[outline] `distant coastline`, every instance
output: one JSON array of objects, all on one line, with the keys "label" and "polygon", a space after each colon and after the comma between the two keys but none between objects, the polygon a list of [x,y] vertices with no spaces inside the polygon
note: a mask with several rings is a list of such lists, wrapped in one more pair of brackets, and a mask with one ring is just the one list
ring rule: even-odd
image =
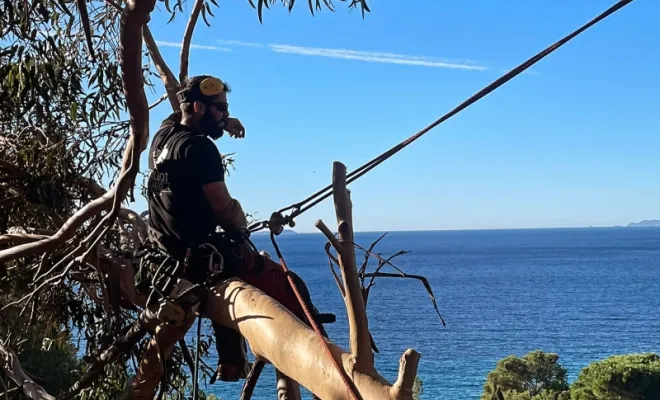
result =
[{"label": "distant coastline", "polygon": [[[290,229],[284,229],[281,233],[280,235],[295,235],[299,233],[295,231]],[[252,233],[257,235],[262,234],[270,234],[270,231],[268,230],[262,230],[264,231],[259,231]]]},{"label": "distant coastline", "polygon": [[[428,232],[445,231],[499,231],[522,230],[558,230],[565,229],[569,230],[576,229],[590,229],[633,228],[660,228],[660,219],[650,219],[648,220],[642,220],[638,222],[632,222],[625,225],[594,226],[552,227],[534,227],[512,228],[482,228],[460,229],[425,229],[415,230],[417,229],[399,230],[395,229],[384,231],[372,231],[368,230],[362,231],[355,231],[355,233],[381,233],[388,232],[392,233],[396,232],[403,233]],[[322,234],[317,231],[306,231],[298,232],[291,229],[284,229],[280,236],[287,236],[313,234]],[[252,235],[263,235],[271,233],[267,230],[255,232]]]},{"label": "distant coastline", "polygon": [[639,222],[636,222],[630,223],[626,226],[628,227],[634,227],[632,228],[639,227],[660,227],[660,220],[652,219],[654,220],[643,220]]}]

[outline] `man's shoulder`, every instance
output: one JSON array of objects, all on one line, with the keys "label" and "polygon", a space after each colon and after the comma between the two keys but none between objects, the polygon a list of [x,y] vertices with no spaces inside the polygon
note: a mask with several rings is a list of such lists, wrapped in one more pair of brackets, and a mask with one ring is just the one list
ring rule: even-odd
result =
[{"label": "man's shoulder", "polygon": [[161,142],[166,141],[178,147],[184,147],[195,144],[198,145],[203,145],[208,141],[206,136],[190,128],[180,124],[177,122],[169,122],[166,120],[159,128],[154,135],[153,144],[156,145]]}]

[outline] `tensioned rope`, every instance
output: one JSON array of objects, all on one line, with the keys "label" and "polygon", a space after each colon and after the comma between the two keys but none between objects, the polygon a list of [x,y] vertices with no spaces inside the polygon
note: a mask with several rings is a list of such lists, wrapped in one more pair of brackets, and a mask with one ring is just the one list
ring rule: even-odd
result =
[{"label": "tensioned rope", "polygon": [[[443,122],[460,112],[507,82],[589,28],[632,2],[634,0],[621,0],[581,27],[529,59],[493,82],[469,98],[425,128],[353,171],[347,175],[347,184],[359,178]],[[295,226],[294,218],[316,205],[328,197],[332,195],[332,185],[329,185],[300,202],[287,207],[273,213],[270,219],[251,224],[249,231],[255,232],[265,228],[270,228],[270,237],[282,267],[287,276],[290,285],[307,318],[315,332],[321,340],[336,369],[354,400],[362,399],[357,389],[334,357],[307,305],[298,290],[289,273],[289,269],[280,250],[275,238],[282,230],[284,225]],[[292,209],[289,215],[283,217],[282,213]]]},{"label": "tensioned rope", "polygon": [[[501,86],[592,26],[619,10],[634,0],[621,0],[599,15],[578,29],[529,59],[496,80],[426,127],[360,167],[347,175],[347,184],[352,182],[362,176],[406,147],[443,122],[455,115]],[[313,207],[333,194],[331,184],[303,200],[273,213],[269,219],[254,223],[248,228],[252,233],[268,227],[278,235],[281,231],[284,225],[295,226],[294,218]],[[291,210],[290,215],[284,216],[282,213]]]}]

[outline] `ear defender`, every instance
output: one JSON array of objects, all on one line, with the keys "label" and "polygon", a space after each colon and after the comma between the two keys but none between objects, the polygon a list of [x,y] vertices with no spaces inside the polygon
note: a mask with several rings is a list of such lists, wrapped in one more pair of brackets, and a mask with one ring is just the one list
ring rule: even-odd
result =
[{"label": "ear defender", "polygon": [[208,96],[216,96],[224,92],[225,86],[221,80],[214,77],[210,77],[203,80],[199,85],[200,91],[203,95]]},{"label": "ear defender", "polygon": [[206,77],[197,85],[193,85],[177,92],[177,97],[180,102],[183,103],[195,101],[209,101],[214,97],[219,95],[225,91],[225,84],[220,79],[213,77]]}]

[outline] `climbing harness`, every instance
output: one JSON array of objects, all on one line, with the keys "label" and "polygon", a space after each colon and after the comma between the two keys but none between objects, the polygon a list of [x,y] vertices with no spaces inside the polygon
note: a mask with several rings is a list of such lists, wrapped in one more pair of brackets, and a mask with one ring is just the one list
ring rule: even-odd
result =
[{"label": "climbing harness", "polygon": [[[521,64],[496,80],[423,129],[358,168],[347,175],[347,185],[365,174],[443,122],[455,115],[501,86],[533,65],[584,31],[625,6],[634,0],[621,0],[592,20]],[[293,228],[295,224],[294,219],[327,198],[332,195],[332,185],[329,185],[305,199],[273,213],[269,219],[253,223],[248,229],[253,232],[268,228],[278,236],[283,230],[284,226],[288,225]],[[288,216],[283,214],[290,210]]]},{"label": "climbing harness", "polygon": [[[497,79],[444,115],[431,124],[360,167],[347,175],[347,184],[351,183],[394,155],[446,120],[452,117],[498,88],[589,28],[632,2],[634,0],[621,0],[581,27],[545,49]],[[323,339],[321,332],[308,309],[290,275],[287,265],[276,241],[275,236],[280,235],[286,225],[295,228],[295,218],[332,195],[332,186],[331,184],[303,200],[288,207],[279,210],[272,213],[269,219],[254,223],[248,228],[251,233],[267,228],[270,230],[270,238],[290,285],[303,309],[307,318],[318,336]],[[357,390],[335,358],[334,358],[326,341],[322,340],[329,356],[354,400],[361,398]],[[290,211],[288,215],[283,214]]]}]

